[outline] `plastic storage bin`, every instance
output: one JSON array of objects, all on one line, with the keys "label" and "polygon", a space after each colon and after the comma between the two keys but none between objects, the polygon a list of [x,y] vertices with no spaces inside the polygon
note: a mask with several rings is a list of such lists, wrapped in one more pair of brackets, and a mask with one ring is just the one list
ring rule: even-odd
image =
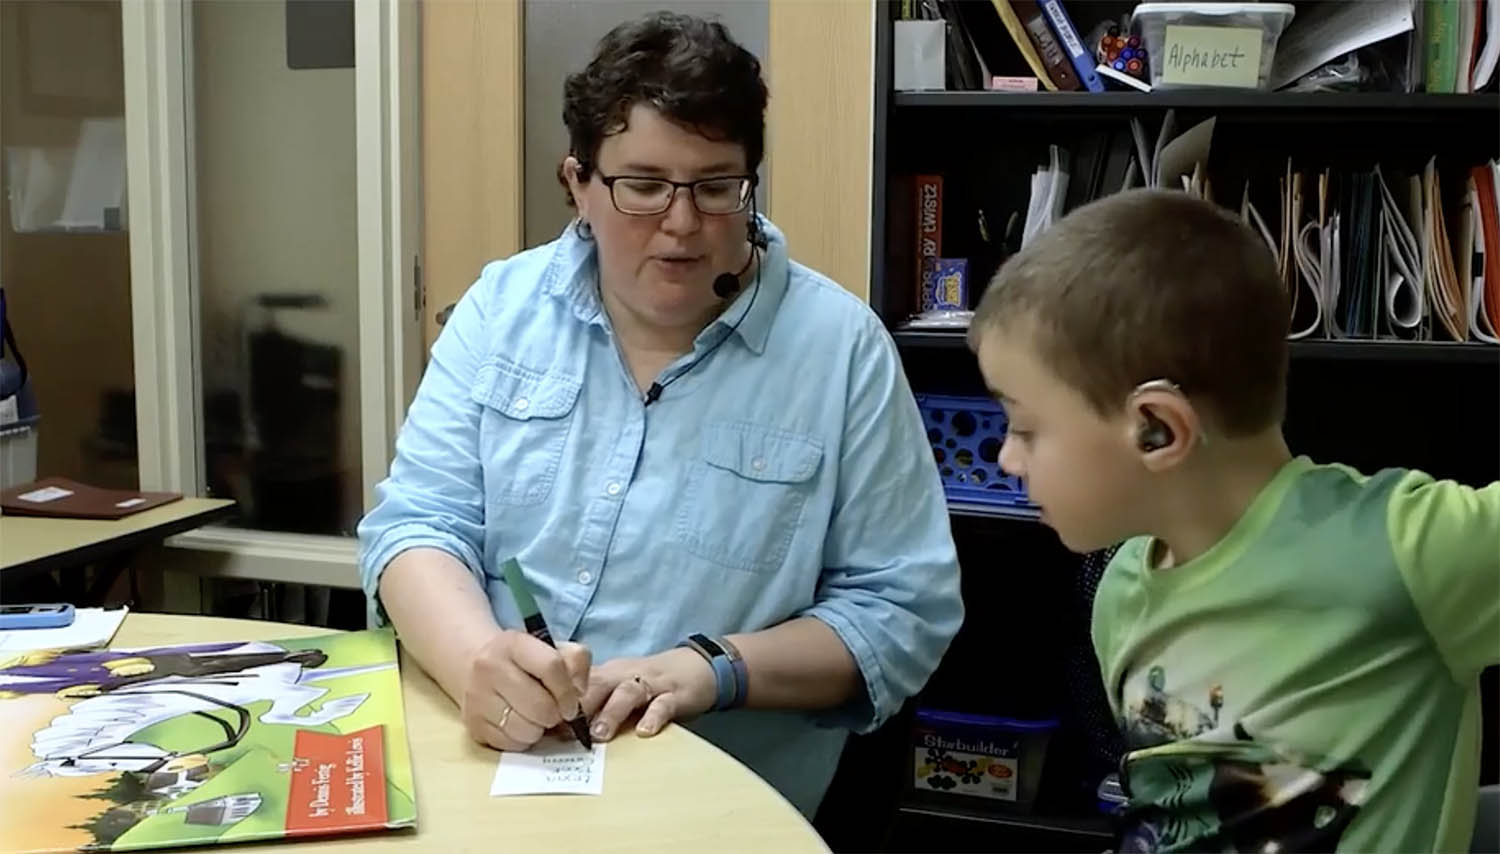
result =
[{"label": "plastic storage bin", "polygon": [[966,802],[973,806],[1030,811],[1035,801],[1050,740],[1059,723],[1055,720],[1022,720],[919,708],[913,733],[911,790],[915,799],[940,802]]},{"label": "plastic storage bin", "polygon": [[1172,61],[1167,44],[1167,28],[1173,26],[1200,27],[1220,29],[1252,29],[1260,31],[1260,53],[1256,88],[1264,89],[1268,87],[1277,42],[1283,30],[1296,13],[1292,3],[1166,2],[1152,2],[1137,5],[1132,16],[1132,26],[1140,33],[1148,54],[1151,84],[1153,88],[1182,88],[1231,84],[1167,82],[1165,74],[1167,63]]},{"label": "plastic storage bin", "polygon": [[1006,434],[1007,420],[1003,409],[989,398],[918,394],[916,398],[939,469],[946,494],[950,499],[994,506],[1033,508],[1019,479],[1005,474],[998,465],[998,455]]}]

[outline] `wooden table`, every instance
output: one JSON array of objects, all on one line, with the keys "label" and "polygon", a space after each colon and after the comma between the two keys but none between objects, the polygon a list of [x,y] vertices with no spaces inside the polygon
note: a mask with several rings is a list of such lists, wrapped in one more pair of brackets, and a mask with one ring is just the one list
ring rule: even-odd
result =
[{"label": "wooden table", "polygon": [[70,569],[96,563],[106,566],[107,571],[101,574],[88,598],[95,599],[102,595],[137,550],[160,544],[168,537],[231,517],[236,506],[234,501],[222,499],[185,498],[117,520],[65,519],[9,515],[0,516],[0,567],[5,582],[12,582],[20,577],[60,569]]},{"label": "wooden table", "polygon": [[[621,852],[829,852],[826,846],[804,817],[765,781],[713,745],[684,728],[672,725],[650,740],[624,735],[609,744],[602,796],[544,796],[492,798],[488,793],[499,754],[472,741],[463,730],[452,702],[403,651],[401,665],[405,709],[415,780],[418,828],[345,838],[331,837],[297,843],[258,844],[243,850],[264,854],[336,848],[342,851],[501,852],[544,852],[550,854]],[[130,646],[236,640],[272,640],[321,634],[329,630],[287,624],[214,618],[132,613],[111,645]]]}]

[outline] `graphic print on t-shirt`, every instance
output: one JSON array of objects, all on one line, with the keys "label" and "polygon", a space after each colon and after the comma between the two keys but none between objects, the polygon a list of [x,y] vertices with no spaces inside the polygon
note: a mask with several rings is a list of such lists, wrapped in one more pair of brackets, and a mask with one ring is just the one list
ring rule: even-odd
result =
[{"label": "graphic print on t-shirt", "polygon": [[1258,741],[1239,723],[1220,727],[1226,694],[1218,682],[1185,697],[1172,694],[1164,666],[1153,665],[1144,680],[1127,678],[1122,695],[1124,714],[1121,724],[1130,752],[1125,758],[1123,781],[1134,805],[1120,850],[1128,852],[1187,850],[1263,852],[1332,851],[1360,809],[1369,787],[1370,773],[1356,764],[1336,762]]}]

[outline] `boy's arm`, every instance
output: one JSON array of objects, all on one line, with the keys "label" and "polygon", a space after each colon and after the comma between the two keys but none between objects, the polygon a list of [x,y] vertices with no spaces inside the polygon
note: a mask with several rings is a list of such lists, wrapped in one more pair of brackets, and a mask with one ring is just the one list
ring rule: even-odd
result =
[{"label": "boy's arm", "polygon": [[1479,490],[1450,481],[1434,481],[1424,473],[1411,472],[1395,487],[1388,506],[1387,522],[1393,554],[1418,612],[1456,680],[1468,683],[1485,667],[1500,662],[1500,481]]}]

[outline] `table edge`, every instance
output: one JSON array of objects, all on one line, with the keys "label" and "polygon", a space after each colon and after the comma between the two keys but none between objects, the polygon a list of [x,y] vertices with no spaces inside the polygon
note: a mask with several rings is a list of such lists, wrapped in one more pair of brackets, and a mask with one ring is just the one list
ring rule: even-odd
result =
[{"label": "table edge", "polygon": [[0,571],[17,576],[77,565],[154,542],[160,542],[171,536],[234,516],[238,509],[238,503],[224,498],[225,504],[203,508],[191,514],[176,517],[158,525],[123,532],[117,536],[81,545],[65,550],[11,564],[0,565]]}]

